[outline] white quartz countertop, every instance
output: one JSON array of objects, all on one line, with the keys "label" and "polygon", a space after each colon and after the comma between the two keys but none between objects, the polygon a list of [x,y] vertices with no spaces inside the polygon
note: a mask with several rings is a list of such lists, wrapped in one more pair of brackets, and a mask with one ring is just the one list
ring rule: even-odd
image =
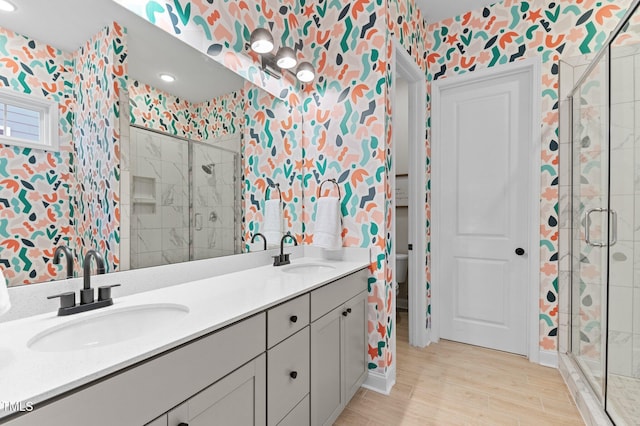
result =
[{"label": "white quartz countertop", "polygon": [[[0,420],[14,412],[9,405],[18,403],[34,405],[132,365],[255,314],[273,306],[369,266],[367,262],[354,260],[334,261],[306,257],[292,260],[291,265],[310,263],[330,264],[335,269],[310,273],[285,273],[282,267],[264,266],[118,298],[118,288],[113,289],[114,305],[109,307],[59,318],[54,312],[21,319],[0,324],[0,405]],[[78,350],[59,352],[37,352],[27,346],[31,338],[47,329],[111,310],[143,305],[160,304],[164,303],[177,304],[187,306],[190,312],[171,325],[136,338],[108,345]]]}]

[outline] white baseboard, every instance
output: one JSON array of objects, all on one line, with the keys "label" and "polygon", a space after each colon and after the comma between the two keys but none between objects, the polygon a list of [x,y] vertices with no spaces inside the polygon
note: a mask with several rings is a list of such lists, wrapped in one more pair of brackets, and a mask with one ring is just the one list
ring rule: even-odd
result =
[{"label": "white baseboard", "polygon": [[539,352],[539,364],[547,367],[558,368],[559,361],[558,351],[541,350]]},{"label": "white baseboard", "polygon": [[367,377],[362,385],[365,388],[385,395],[389,395],[393,386],[395,385],[396,378],[395,369],[395,363],[385,374],[373,371],[369,371]]}]

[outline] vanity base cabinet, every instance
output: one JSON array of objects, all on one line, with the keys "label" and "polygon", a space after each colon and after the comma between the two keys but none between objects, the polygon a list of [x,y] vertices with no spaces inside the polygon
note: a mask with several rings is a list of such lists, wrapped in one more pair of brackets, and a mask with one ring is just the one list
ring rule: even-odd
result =
[{"label": "vanity base cabinet", "polygon": [[265,425],[266,409],[266,358],[264,354],[257,358],[191,398],[167,414],[168,426],[178,426],[186,422],[189,426],[207,426],[215,424],[241,426]]},{"label": "vanity base cabinet", "polygon": [[100,426],[127,425],[170,426],[208,426],[214,424],[237,426],[285,426],[332,425],[364,380],[367,373],[367,270],[361,270],[204,336],[195,339],[144,360],[36,406],[34,411],[15,417],[3,424],[10,426],[46,425],[51,426],[85,425]]},{"label": "vanity base cabinet", "polygon": [[368,292],[363,292],[346,303],[347,312],[351,310],[348,316],[343,318],[345,340],[344,338],[344,359],[345,391],[346,403],[353,397],[364,381],[368,373],[367,358],[367,300]]},{"label": "vanity base cabinet", "polygon": [[330,425],[334,422],[365,379],[367,374],[366,353],[367,275],[366,271],[361,271],[318,290],[315,300],[313,291],[311,297],[312,319],[315,305],[316,317],[321,314],[321,307],[335,305],[336,301],[340,301],[339,305],[311,323],[311,426]]},{"label": "vanity base cabinet", "polygon": [[[8,421],[7,426],[29,426],[38,425],[57,426],[80,425],[105,426],[122,425],[143,425],[167,412],[250,361],[264,353],[266,345],[266,315],[262,313],[189,343],[111,376],[44,405],[38,407],[32,412]],[[262,381],[262,396],[266,391],[266,384]],[[264,424],[265,414],[263,409],[260,424]],[[105,407],[97,412],[97,406]],[[264,397],[260,404],[265,405]]]}]

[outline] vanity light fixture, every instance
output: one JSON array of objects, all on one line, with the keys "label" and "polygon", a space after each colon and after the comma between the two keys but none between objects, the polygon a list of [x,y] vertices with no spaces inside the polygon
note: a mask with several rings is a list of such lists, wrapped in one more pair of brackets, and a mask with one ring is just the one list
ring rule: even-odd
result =
[{"label": "vanity light fixture", "polygon": [[166,73],[161,73],[159,76],[162,80],[166,82],[171,83],[175,81],[175,77],[173,75]]},{"label": "vanity light fixture", "polygon": [[298,66],[296,73],[297,78],[303,83],[307,83],[313,81],[315,77],[315,72],[313,66],[308,62],[301,62]]},{"label": "vanity light fixture", "polygon": [[16,10],[16,6],[14,4],[7,0],[0,0],[0,11],[5,12],[13,12]]},{"label": "vanity light fixture", "polygon": [[269,53],[273,51],[274,47],[274,42],[273,37],[269,31],[263,28],[258,28],[251,33],[250,40],[251,49],[255,52],[261,54]]},{"label": "vanity light fixture", "polygon": [[[262,70],[266,73],[276,78],[281,78],[282,71],[286,71],[297,77],[300,82],[304,83],[308,83],[313,81],[315,77],[315,71],[311,63],[307,62],[298,63],[295,50],[289,47],[281,46],[275,55],[273,53],[275,47],[273,37],[267,28],[257,28],[251,33],[249,46],[252,51],[259,54],[261,59]],[[295,72],[293,70],[298,64],[298,67]]]},{"label": "vanity light fixture", "polygon": [[295,52],[291,48],[287,47],[281,47],[278,51],[276,58],[276,62],[279,67],[283,69],[290,69],[296,66],[297,60],[295,56]]}]

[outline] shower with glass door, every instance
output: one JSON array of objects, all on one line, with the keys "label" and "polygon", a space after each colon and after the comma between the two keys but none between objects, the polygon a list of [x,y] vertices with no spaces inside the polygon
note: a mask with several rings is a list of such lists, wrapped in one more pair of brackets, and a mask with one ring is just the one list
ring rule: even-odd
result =
[{"label": "shower with glass door", "polygon": [[[223,148],[221,143],[194,141],[132,126],[130,131],[131,143],[131,236],[130,263],[132,268],[137,268],[204,259],[239,253],[241,246],[241,191],[239,142],[238,150]],[[236,146],[228,143],[224,146]]]},{"label": "shower with glass door", "polygon": [[569,97],[571,108],[571,174],[570,301],[569,352],[572,359],[578,366],[609,419],[618,426],[638,424],[640,415],[640,24],[637,0],[626,18],[594,61],[584,66]]}]

